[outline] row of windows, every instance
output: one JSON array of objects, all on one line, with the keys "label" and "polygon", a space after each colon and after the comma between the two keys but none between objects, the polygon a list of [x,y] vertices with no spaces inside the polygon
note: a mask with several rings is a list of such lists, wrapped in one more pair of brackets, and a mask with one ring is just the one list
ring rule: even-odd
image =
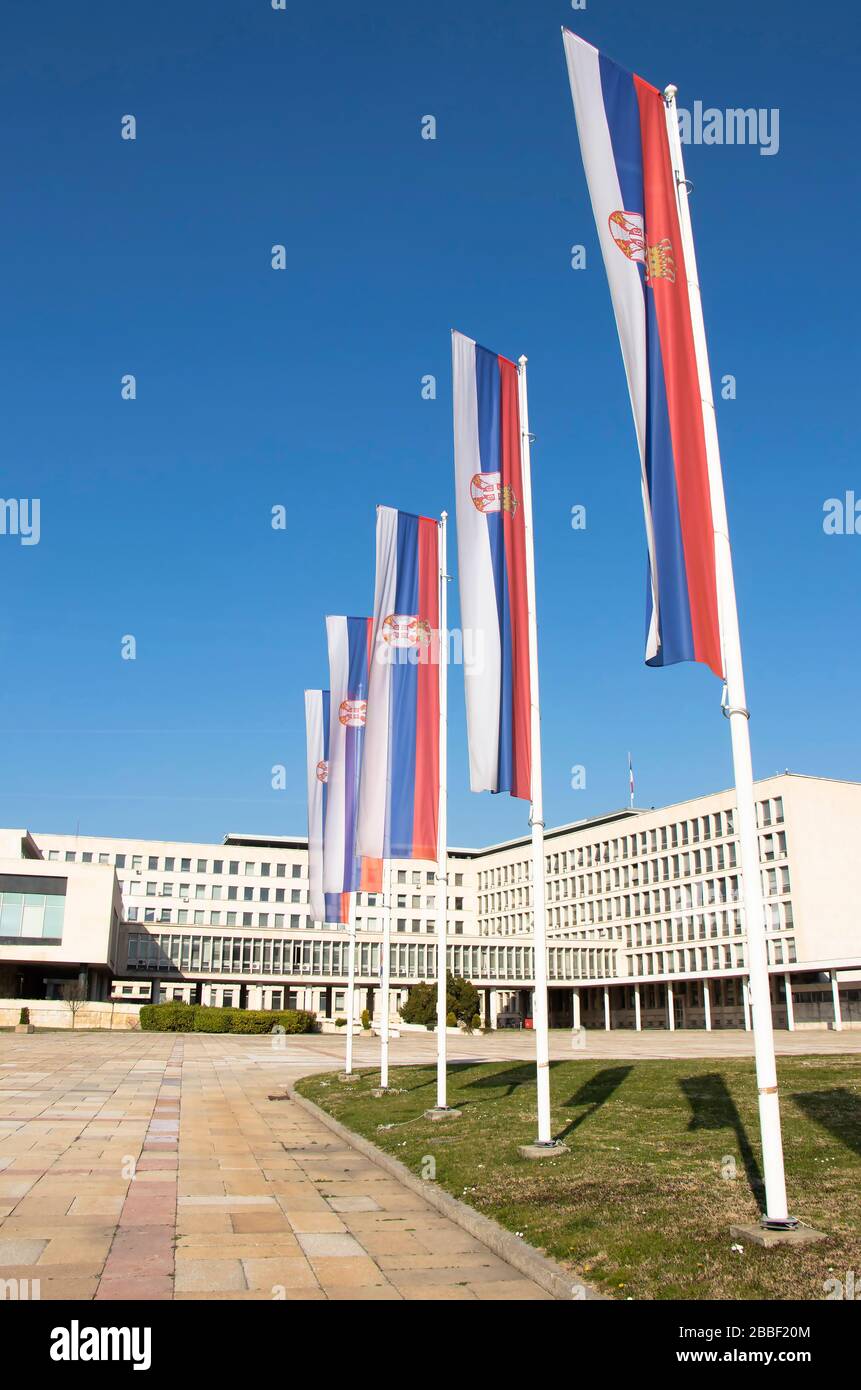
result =
[{"label": "row of windows", "polygon": [[[396,873],[396,885],[405,885],[410,884],[417,887],[421,885],[423,879],[429,885],[436,884],[436,870],[429,871],[398,869]],[[463,886],[463,875],[460,871],[449,876],[449,882],[453,882],[455,887]]]},{"label": "row of windows", "polygon": [[[221,927],[252,927],[296,930],[310,927],[312,923],[307,913],[275,914],[230,911],[229,912],[181,909],[162,908],[129,906],[125,911],[125,921],[133,922]],[[436,920],[426,920],[423,926],[419,919],[396,918],[395,931],[433,934],[436,930]],[[367,918],[357,924],[357,929],[371,932],[383,930],[383,923],[376,918]],[[464,924],[462,918],[448,923],[448,929],[456,935],[463,934]]]},{"label": "row of windows", "polygon": [[125,920],[132,922],[158,923],[184,925],[234,926],[283,929],[283,928],[298,929],[311,925],[307,914],[259,913],[229,911],[223,913],[219,911],[206,912],[202,909],[196,909],[191,912],[187,909],[178,909],[174,918],[173,909],[148,907],[142,910],[135,906],[129,906],[125,912]]},{"label": "row of windows", "polygon": [[290,864],[265,862],[257,863],[248,861],[167,856],[114,853],[112,857],[110,852],[75,851],[50,849],[47,858],[53,861],[62,859],[66,862],[113,864],[115,868],[142,871],[146,859],[146,869],[150,871],[214,874],[226,873],[231,876],[293,878],[302,878],[304,870],[302,862]]},{"label": "row of windows", "polygon": [[[631,859],[663,849],[682,847],[734,836],[734,812],[730,809],[651,829],[637,831],[608,840],[549,853],[546,857],[546,872],[551,876],[574,869],[626,859]],[[524,860],[514,864],[506,864],[479,870],[479,890],[528,881],[531,876],[529,860]],[[783,801],[781,796],[757,802],[757,822],[760,828],[766,828],[784,821]]]},{"label": "row of windows", "polygon": [[[617,889],[624,889],[692,877],[737,867],[737,849],[735,841],[698,850],[634,863],[563,878],[551,878],[548,883],[548,900],[554,902],[569,898],[586,898]],[[528,906],[531,900],[531,888],[515,886],[479,895],[478,909],[480,915]],[[761,859],[765,862],[786,857],[786,837],[783,831],[760,838]]]},{"label": "row of windows", "polygon": [[122,892],[128,896],[173,897],[175,885],[177,897],[188,901],[192,896],[196,900],[230,901],[292,903],[307,902],[307,891],[299,888],[294,889],[243,886],[229,885],[180,882],[176,885],[170,879],[162,881],[161,886],[154,880],[132,880],[127,883],[120,880],[119,885]]},{"label": "row of windows", "polygon": [[[740,880],[735,874],[724,878],[710,879],[637,893],[548,907],[548,926],[551,931],[571,935],[571,929],[580,926],[590,927],[631,918],[737,902],[740,894]],[[791,880],[788,866],[763,870],[762,883],[764,895],[769,899],[791,892]],[[509,918],[482,921],[482,934],[505,934]],[[772,919],[779,920],[781,908],[778,902],[766,905]],[[529,929],[529,918],[518,918]]]},{"label": "row of windows", "polygon": [[[345,939],[325,940],[282,940],[271,938],[131,933],[128,940],[127,969],[153,973],[186,972],[268,975],[310,975],[322,977],[346,977],[348,968],[348,943]],[[448,964],[453,973],[472,979],[531,979],[532,948],[523,947],[451,945],[448,949]],[[419,980],[434,978],[436,971],[436,943],[423,942],[391,944],[390,969],[393,978]],[[358,942],[356,968],[361,978],[379,978],[381,947],[379,942]]]}]

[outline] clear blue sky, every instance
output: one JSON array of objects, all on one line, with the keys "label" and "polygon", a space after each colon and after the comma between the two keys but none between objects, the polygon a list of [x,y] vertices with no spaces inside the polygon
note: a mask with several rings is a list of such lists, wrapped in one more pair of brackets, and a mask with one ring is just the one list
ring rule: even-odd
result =
[{"label": "clear blue sky", "polygon": [[[148,4],[7,0],[0,37],[0,135],[3,176],[0,496],[41,499],[41,543],[0,535],[0,823],[57,831],[216,840],[228,829],[304,834],[303,687],[326,683],[323,614],[370,609],[375,503],[427,513],[453,509],[449,329],[454,325],[505,355],[529,354],[547,819],[552,824],[626,804],[626,752],[633,750],[639,803],[658,804],[729,785],[732,773],[718,682],[702,667],[649,670],[642,665],[645,557],[636,450],[623,370],[581,165],[559,31],[563,22],[657,85],[677,82],[680,105],[780,108],[780,151],[770,158],[749,147],[689,147],[686,153],[714,377],[737,376],[737,400],[718,405],[758,775],[784,769],[859,778],[859,536],[824,536],[822,502],[861,484],[857,428],[858,9],[853,3],[727,0],[721,5],[594,0],[580,13],[563,0],[291,1],[283,14],[263,0],[152,0]],[[461,671],[451,677],[450,841],[484,843],[525,829],[525,804],[468,794]],[[269,269],[272,244],[287,245],[287,271]],[[138,400],[120,400],[120,377],[136,374]],[[569,268],[571,244],[587,246],[587,270]],[[421,400],[420,377],[437,375],[437,401]],[[270,790],[270,768],[287,765],[287,790]],[[137,637],[137,661],[119,659],[123,634]],[[438,118],[436,142],[419,138],[422,115]],[[571,531],[570,510],[587,505],[587,531]],[[271,530],[270,508],[287,506],[287,531]],[[137,141],[119,139],[124,114],[136,115]],[[586,765],[586,789],[570,789],[572,765]]]}]

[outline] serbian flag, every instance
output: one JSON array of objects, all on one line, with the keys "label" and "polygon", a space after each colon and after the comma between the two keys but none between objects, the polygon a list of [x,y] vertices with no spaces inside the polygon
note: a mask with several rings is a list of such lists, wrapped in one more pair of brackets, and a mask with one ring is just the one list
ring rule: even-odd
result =
[{"label": "serbian flag", "polygon": [[360,796],[358,843],[360,852],[375,859],[406,858],[436,861],[438,853],[440,676],[439,659],[439,522],[386,507],[377,507],[375,596],[365,755]]},{"label": "serbian flag", "polygon": [[311,919],[320,922],[347,922],[347,905],[343,894],[325,894],[323,886],[323,847],[329,767],[328,757],[330,694],[329,690],[305,690],[305,705],[307,762],[308,847],[309,865],[309,899]]},{"label": "serbian flag", "polygon": [[382,864],[361,859],[356,849],[356,827],[368,705],[368,686],[371,618],[330,616],[326,618],[330,674],[330,698],[327,796],[325,817],[323,867],[325,892],[345,894],[361,890],[374,893],[382,891]]},{"label": "serbian flag", "polygon": [[521,437],[517,365],[456,332],[452,337],[457,541],[471,791],[507,792],[524,800],[531,798],[530,680],[525,529],[521,467]]},{"label": "serbian flag", "polygon": [[723,677],[715,566],[713,514],[697,363],[664,100],[661,92],[567,30],[563,35],[583,161],[619,332],[640,453],[648,554],[646,663],[656,667],[690,660],[704,663]]}]

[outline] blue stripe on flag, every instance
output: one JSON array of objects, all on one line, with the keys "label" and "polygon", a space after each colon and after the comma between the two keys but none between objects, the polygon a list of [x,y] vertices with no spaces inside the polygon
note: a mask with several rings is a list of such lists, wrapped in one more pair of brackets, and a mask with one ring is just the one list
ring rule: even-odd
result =
[{"label": "blue stripe on flag", "polygon": [[[392,654],[391,681],[391,715],[389,757],[390,775],[385,857],[412,857],[415,796],[418,666],[408,660],[409,649],[396,648]],[[409,616],[418,614],[418,517],[398,511],[397,534],[397,573],[394,611],[400,615]]]},{"label": "blue stripe on flag", "polygon": [[624,207],[618,210],[644,214],[644,200],[641,129],[638,102],[632,74],[622,69],[601,53],[599,59],[601,86],[605,110]]},{"label": "blue stripe on flag", "polygon": [[[511,791],[513,771],[512,726],[513,677],[511,625],[503,528],[502,510],[486,514],[494,586],[500,634],[501,680],[497,760],[496,792]],[[499,356],[475,344],[476,384],[479,448],[482,472],[498,472],[502,481],[501,421],[501,394]]]},{"label": "blue stripe on flag", "polygon": [[[648,663],[654,667],[695,660],[691,617],[665,381],[659,334],[652,295],[647,295],[647,331],[648,375],[646,462],[647,484],[650,498],[658,583],[660,645],[657,654]],[[651,620],[651,583],[647,582],[646,633]]]},{"label": "blue stripe on flag", "polygon": [[[357,727],[347,727],[345,741],[345,833],[344,892],[357,891],[361,881],[361,862],[355,854],[359,785],[364,729]],[[352,700],[367,700],[367,618],[347,617],[348,660],[347,699]]]}]

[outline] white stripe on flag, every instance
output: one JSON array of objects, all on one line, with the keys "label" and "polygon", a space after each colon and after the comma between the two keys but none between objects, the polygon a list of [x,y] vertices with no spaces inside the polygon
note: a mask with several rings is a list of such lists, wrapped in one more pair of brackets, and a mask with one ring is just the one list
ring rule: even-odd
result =
[{"label": "white stripe on flag", "polygon": [[319,690],[305,690],[305,704],[307,768],[308,840],[309,870],[309,900],[310,914],[313,921],[325,922],[326,918],[323,884],[323,808],[324,786],[318,775],[318,766],[324,758],[323,692]]},{"label": "white stripe on flag", "polygon": [[398,512],[394,509],[380,505],[377,509],[376,538],[376,577],[368,687],[368,700],[357,826],[357,853],[377,860],[385,857],[385,840],[390,772],[389,763],[391,679],[390,650],[383,637],[383,622],[396,608]]},{"label": "white stripe on flag", "polygon": [[473,476],[481,471],[474,341],[455,331],[452,337],[454,404],[454,440],[458,566],[471,790],[477,792],[497,790],[501,683],[501,640],[488,528],[485,516],[473,505],[470,487]]},{"label": "white stripe on flag", "polygon": [[626,373],[641,461],[641,486],[650,563],[652,610],[646,653],[647,661],[658,652],[658,607],[653,528],[645,474],[647,367],[645,305],[640,271],[636,263],[620,252],[610,231],[609,218],[616,211],[638,211],[624,206],[602,91],[598,50],[565,29],[563,38],[583,162],[600,244],[609,283]]},{"label": "white stripe on flag", "polygon": [[342,616],[326,616],[329,663],[330,694],[329,769],[326,818],[324,832],[324,890],[328,893],[339,893],[345,890],[344,859],[345,855],[346,727],[339,719],[340,705],[348,696],[349,658],[347,620]]}]

